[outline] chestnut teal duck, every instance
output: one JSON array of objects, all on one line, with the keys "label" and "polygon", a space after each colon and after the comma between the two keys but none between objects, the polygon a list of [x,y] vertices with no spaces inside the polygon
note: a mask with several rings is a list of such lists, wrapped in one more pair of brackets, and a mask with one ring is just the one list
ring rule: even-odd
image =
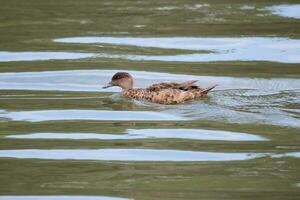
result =
[{"label": "chestnut teal duck", "polygon": [[178,104],[193,100],[201,97],[207,94],[211,90],[217,86],[217,85],[212,86],[207,88],[201,88],[193,84],[198,81],[196,80],[186,81],[181,83],[173,82],[167,82],[157,83],[150,86],[146,88],[133,88],[133,77],[129,73],[125,72],[117,72],[112,78],[108,85],[102,88],[106,88],[110,87],[117,86],[122,88],[122,94],[126,97],[135,99],[139,100],[143,100],[155,103],[164,104]]}]

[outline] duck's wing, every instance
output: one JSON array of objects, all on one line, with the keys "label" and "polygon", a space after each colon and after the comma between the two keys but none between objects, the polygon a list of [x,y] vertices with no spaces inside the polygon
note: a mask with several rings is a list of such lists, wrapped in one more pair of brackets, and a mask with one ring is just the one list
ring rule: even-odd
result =
[{"label": "duck's wing", "polygon": [[181,83],[173,82],[167,82],[157,83],[152,85],[145,89],[147,89],[151,91],[157,91],[165,89],[178,89],[183,90],[196,89],[199,87],[193,84],[198,81],[196,80],[189,80],[191,81],[186,81]]}]

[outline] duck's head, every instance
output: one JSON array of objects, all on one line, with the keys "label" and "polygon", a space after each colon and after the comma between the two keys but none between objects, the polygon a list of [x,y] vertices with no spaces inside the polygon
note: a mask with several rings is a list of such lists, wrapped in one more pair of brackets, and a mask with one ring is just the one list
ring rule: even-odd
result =
[{"label": "duck's head", "polygon": [[131,89],[133,86],[133,78],[129,73],[123,72],[119,72],[115,74],[114,74],[111,80],[107,85],[102,88],[107,88],[115,86],[121,87],[124,90]]}]

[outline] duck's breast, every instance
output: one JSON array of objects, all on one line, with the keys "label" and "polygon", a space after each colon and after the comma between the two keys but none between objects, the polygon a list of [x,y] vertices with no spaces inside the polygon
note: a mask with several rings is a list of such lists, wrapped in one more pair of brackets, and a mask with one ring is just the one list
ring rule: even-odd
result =
[{"label": "duck's breast", "polygon": [[130,98],[139,99],[145,99],[149,96],[147,91],[144,89],[131,89],[123,91],[123,95]]}]

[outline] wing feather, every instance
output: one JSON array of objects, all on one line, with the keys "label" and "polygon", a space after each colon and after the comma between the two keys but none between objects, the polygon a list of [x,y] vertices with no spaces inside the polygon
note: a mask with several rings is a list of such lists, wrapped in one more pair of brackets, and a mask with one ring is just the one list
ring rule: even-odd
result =
[{"label": "wing feather", "polygon": [[196,80],[189,80],[191,81],[186,81],[181,83],[173,82],[167,82],[157,83],[150,86],[147,89],[151,91],[159,91],[165,89],[176,89],[183,90],[196,89],[199,87],[193,84],[198,81]]}]

